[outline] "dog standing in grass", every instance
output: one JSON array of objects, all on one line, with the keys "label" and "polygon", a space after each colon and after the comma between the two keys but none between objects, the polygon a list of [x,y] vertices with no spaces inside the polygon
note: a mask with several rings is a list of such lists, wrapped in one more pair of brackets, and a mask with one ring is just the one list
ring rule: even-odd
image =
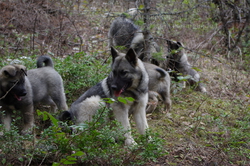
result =
[{"label": "dog standing in grass", "polygon": [[[108,77],[104,79],[99,83],[89,89],[72,104],[70,110],[63,112],[60,119],[63,120],[68,119],[70,116],[77,126],[78,125],[87,121],[91,121],[93,116],[97,111],[100,107],[101,104],[104,104],[102,98],[112,98],[116,100],[116,102],[110,104],[110,108],[112,108],[115,118],[121,123],[125,130],[129,130],[125,135],[125,145],[131,145],[135,144],[135,142],[131,135],[130,128],[129,115],[132,114],[136,124],[137,129],[140,134],[145,134],[146,130],[148,127],[146,116],[146,107],[148,100],[148,82],[149,80],[147,72],[141,60],[137,58],[136,54],[133,49],[129,49],[126,54],[118,53],[115,49],[111,48],[112,59],[111,72]],[[132,97],[135,101],[130,101],[126,104],[119,101],[117,101],[118,97]]]},{"label": "dog standing in grass", "polygon": [[145,63],[143,63],[149,76],[149,86],[148,84],[149,92],[149,103],[147,109],[147,113],[153,112],[155,109],[158,103],[158,96],[160,96],[160,97],[163,102],[165,106],[165,111],[169,112],[172,104],[170,97],[170,89],[171,79],[168,73],[162,68],[153,64],[147,63],[143,62]]},{"label": "dog standing in grass", "polygon": [[[34,123],[34,106],[40,104],[46,104],[50,105],[53,112],[55,112],[57,107],[62,110],[67,110],[68,108],[65,97],[62,79],[60,75],[55,71],[53,67],[53,63],[50,57],[46,56],[39,56],[37,62],[37,69],[34,69],[27,71],[25,66],[16,64],[4,66],[0,71],[0,105],[1,121],[4,125],[6,130],[10,130],[12,118],[14,111],[19,111],[23,119],[23,124],[21,133],[24,134],[28,132],[33,127]],[[44,62],[45,66],[42,66]]]}]

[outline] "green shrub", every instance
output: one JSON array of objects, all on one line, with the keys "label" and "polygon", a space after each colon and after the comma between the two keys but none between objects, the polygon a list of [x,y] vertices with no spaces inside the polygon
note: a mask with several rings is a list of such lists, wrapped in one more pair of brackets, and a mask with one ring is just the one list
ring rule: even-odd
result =
[{"label": "green shrub", "polygon": [[[146,135],[132,134],[138,144],[130,147],[124,146],[124,135],[126,132],[116,120],[112,120],[111,113],[110,115],[111,110],[104,105],[93,118],[92,122],[87,122],[78,126],[72,125],[65,122],[61,122],[49,113],[45,111],[36,110],[38,115],[44,122],[49,120],[51,125],[47,128],[41,128],[37,125],[34,131],[41,131],[31,135],[19,135],[18,128],[13,125],[11,131],[4,131],[3,126],[0,126],[2,136],[0,138],[2,144],[0,146],[1,151],[0,156],[0,161],[4,165],[14,165],[18,163],[20,165],[25,165],[28,163],[35,165],[46,164],[57,166],[58,165],[81,164],[102,165],[141,165],[156,159],[165,153],[163,146],[163,142],[158,135],[149,130],[148,130]],[[128,98],[124,98],[120,101],[125,102],[132,99]],[[106,102],[114,102],[113,100],[105,99]]]},{"label": "green shrub", "polygon": [[53,61],[55,61],[55,69],[60,73],[62,77],[64,82],[65,92],[66,93],[70,103],[74,101],[89,88],[93,86],[99,82],[106,77],[109,73],[110,67],[107,66],[109,65],[105,63],[101,60],[99,60],[94,56],[96,55],[88,55],[84,52],[80,52],[62,59],[61,58],[57,58]]}]

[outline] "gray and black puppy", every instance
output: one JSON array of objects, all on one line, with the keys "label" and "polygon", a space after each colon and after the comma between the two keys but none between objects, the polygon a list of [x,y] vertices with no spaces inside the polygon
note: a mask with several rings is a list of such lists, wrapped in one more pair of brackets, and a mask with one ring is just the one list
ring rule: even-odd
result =
[{"label": "gray and black puppy", "polygon": [[11,126],[12,116],[14,114],[14,110],[20,111],[20,115],[23,116],[23,121],[24,123],[22,127],[22,133],[24,133],[33,126],[34,120],[33,99],[32,89],[28,79],[26,76],[26,67],[22,65],[7,65],[0,70],[0,107],[1,119],[1,123],[3,123],[6,130],[10,130]]},{"label": "gray and black puppy", "polygon": [[[133,48],[136,53],[141,60],[145,59],[144,58],[144,47],[145,41],[144,36],[141,30],[138,26],[134,24],[132,20],[129,19],[122,15],[121,17],[117,17],[112,23],[108,34],[109,42],[109,46],[114,46],[112,47],[120,46],[124,48],[125,48],[125,50],[121,50],[126,52],[128,49]],[[153,37],[151,36],[150,37],[150,42],[151,40],[150,48],[150,52],[152,53],[161,51],[160,50],[160,48],[157,43],[153,41]]]},{"label": "gray and black puppy", "polygon": [[[40,56],[37,61],[37,69],[33,69],[26,72],[26,66],[13,64],[14,65],[8,65],[4,67],[0,70],[0,103],[1,121],[4,125],[6,130],[10,130],[11,123],[12,119],[12,115],[14,115],[14,110],[19,111],[23,119],[23,124],[21,133],[27,133],[33,127],[34,123],[34,107],[38,104],[47,104],[51,105],[53,111],[55,112],[56,106],[63,111],[68,109],[64,92],[62,80],[60,75],[55,71],[53,67],[53,63],[50,57],[46,56]],[[41,64],[45,63],[44,68]]]},{"label": "gray and black puppy", "polygon": [[[87,121],[92,121],[92,116],[96,113],[100,106],[105,104],[102,99],[105,98],[112,98],[116,100],[116,102],[110,104],[115,117],[121,123],[125,130],[129,130],[129,132],[125,134],[126,139],[125,141],[125,145],[131,145],[135,144],[135,142],[131,135],[130,128],[129,115],[132,114],[136,123],[136,126],[140,134],[145,134],[146,130],[148,127],[146,116],[146,107],[148,100],[148,82],[149,80],[147,72],[141,60],[137,58],[136,54],[133,49],[129,49],[126,54],[118,53],[115,49],[111,48],[112,59],[111,72],[108,77],[107,77],[97,84],[89,89],[72,104],[69,111],[65,111],[61,116],[60,120],[71,119],[78,125]],[[132,97],[135,101],[130,101],[126,104],[119,101],[117,101],[118,97]]]},{"label": "gray and black puppy", "polygon": [[177,72],[172,75],[177,79],[177,73],[182,73],[185,77],[185,75],[189,75],[192,77],[188,79],[188,83],[192,86],[195,86],[197,90],[205,93],[207,91],[203,84],[200,81],[200,76],[197,71],[193,69],[191,64],[188,61],[188,59],[182,44],[183,43],[167,40],[169,53],[167,57],[168,61],[168,64],[166,68],[169,68]]}]

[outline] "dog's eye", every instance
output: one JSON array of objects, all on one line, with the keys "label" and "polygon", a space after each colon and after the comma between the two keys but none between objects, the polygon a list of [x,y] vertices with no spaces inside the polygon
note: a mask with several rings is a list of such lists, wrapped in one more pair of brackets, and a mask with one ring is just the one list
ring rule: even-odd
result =
[{"label": "dog's eye", "polygon": [[128,72],[123,70],[123,71],[120,72],[121,76],[125,76]]}]

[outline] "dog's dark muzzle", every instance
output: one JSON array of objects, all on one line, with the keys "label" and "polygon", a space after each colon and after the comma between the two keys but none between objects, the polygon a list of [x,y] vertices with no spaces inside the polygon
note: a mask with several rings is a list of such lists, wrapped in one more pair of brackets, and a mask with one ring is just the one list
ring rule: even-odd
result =
[{"label": "dog's dark muzzle", "polygon": [[27,92],[25,89],[21,91],[16,95],[21,96],[26,96]]},{"label": "dog's dark muzzle", "polygon": [[118,89],[117,85],[111,85],[112,90],[116,91]]},{"label": "dog's dark muzzle", "polygon": [[22,100],[21,96],[22,97],[27,95],[27,91],[25,87],[17,85],[17,86],[14,87],[11,91],[11,92],[18,101],[21,101]]},{"label": "dog's dark muzzle", "polygon": [[121,93],[123,93],[125,91],[126,85],[121,88],[118,88],[117,85],[111,85],[112,90],[114,91],[114,95],[117,97],[121,95]]}]

